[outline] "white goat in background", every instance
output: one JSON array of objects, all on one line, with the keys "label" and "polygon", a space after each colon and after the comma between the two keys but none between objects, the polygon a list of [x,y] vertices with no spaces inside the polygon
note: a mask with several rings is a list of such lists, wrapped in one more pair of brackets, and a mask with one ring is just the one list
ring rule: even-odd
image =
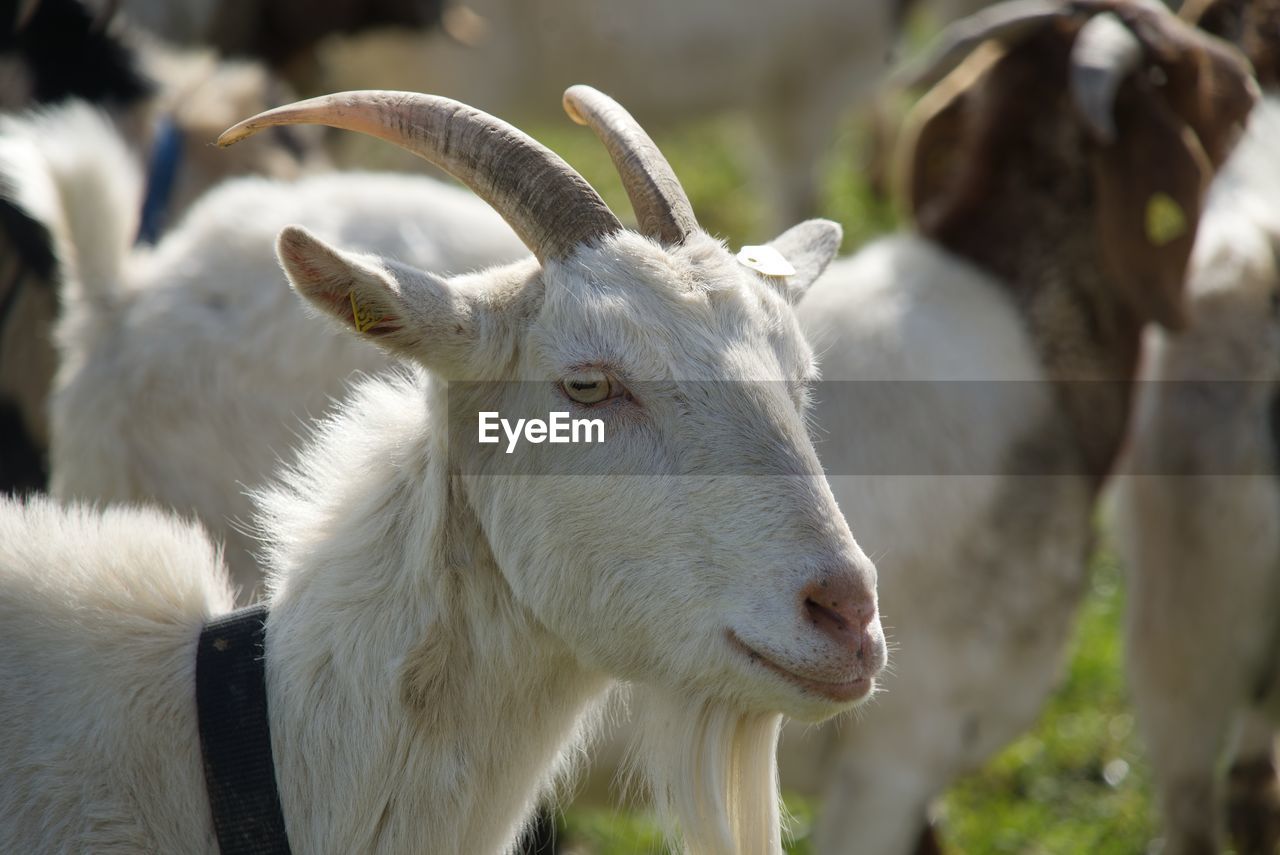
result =
[{"label": "white goat in background", "polygon": [[[801,383],[815,368],[788,301],[818,275],[838,247],[839,227],[818,220],[795,227],[776,242],[797,270],[787,283],[749,271],[699,228],[677,181],[643,132],[613,103],[585,87],[569,94],[577,112],[611,143],[644,233],[626,232],[593,189],[559,158],[514,128],[454,101],[404,93],[344,93],[267,112],[228,131],[226,142],[280,122],[314,122],[356,129],[393,141],[448,169],[494,205],[538,259],[448,280],[388,260],[339,252],[300,228],[282,232],[278,252],[296,290],[320,311],[427,370],[364,383],[261,504],[273,568],[265,660],[275,773],[292,847],[301,852],[419,852],[428,833],[439,852],[503,852],[591,719],[611,675],[652,685],[656,700],[643,753],[657,796],[677,815],[690,852],[780,853],[774,750],[780,711],[812,720],[833,714],[870,692],[886,655],[875,606],[874,573],[836,508],[805,429]],[[201,622],[232,603],[212,546],[199,532],[153,511],[90,512],[9,501],[0,504],[0,775],[0,850],[214,852],[192,703],[194,646]],[[526,415],[564,408],[605,419],[609,441],[561,455],[549,445],[531,445],[515,465],[495,446],[470,442],[478,410]]]},{"label": "white goat in background", "polygon": [[[0,87],[0,103],[9,111],[38,106],[53,111],[74,100],[87,101],[107,114],[126,144],[110,141],[115,159],[107,166],[121,174],[106,180],[116,187],[126,175],[134,185],[118,197],[122,206],[108,211],[96,229],[129,245],[142,232],[149,240],[211,186],[233,175],[264,174],[285,180],[328,164],[318,128],[278,134],[252,142],[244,151],[219,156],[208,141],[234,120],[291,99],[288,92],[263,66],[254,63],[217,61],[209,51],[176,52],[119,26],[103,27],[79,0],[40,0],[28,20],[13,22],[14,3],[0,4],[0,73],[7,85]],[[20,156],[21,168],[0,181],[0,441],[0,490],[43,489],[47,484],[46,457],[49,429],[45,411],[55,363],[51,339],[59,301],[60,267],[75,262],[54,243],[47,217],[70,217],[48,204],[38,212],[25,211],[13,198],[15,187],[35,181],[23,171],[49,172],[40,155],[52,147],[51,157],[67,158],[68,139],[49,137],[60,132],[58,120],[35,110],[0,120],[0,143],[9,151],[23,137],[36,157]],[[93,146],[98,135],[69,140],[72,146]],[[76,157],[79,169],[94,158],[90,152]],[[77,179],[85,184],[99,179],[88,174]],[[97,212],[103,206],[83,198]],[[147,217],[140,222],[145,197]]]},{"label": "white goat in background", "polygon": [[424,268],[459,272],[523,257],[528,251],[497,214],[470,193],[426,177],[341,172],[284,182],[248,178],[227,183],[200,201],[185,220],[154,247],[131,248],[140,187],[132,157],[108,119],[85,105],[72,105],[25,120],[23,133],[0,137],[0,173],[14,204],[49,229],[57,260],[62,316],[57,333],[60,370],[49,400],[51,491],[61,498],[154,503],[197,515],[220,542],[242,600],[251,597],[262,581],[246,526],[251,508],[246,491],[261,484],[281,457],[290,458],[305,418],[322,415],[354,372],[378,370],[390,363],[384,353],[362,340],[318,327],[299,310],[274,257],[274,238],[287,223],[301,224],[330,239]]},{"label": "white goat in background", "polygon": [[[1195,248],[1188,280],[1190,325],[1178,334],[1154,330],[1148,337],[1131,447],[1115,490],[1116,533],[1130,573],[1127,622],[1127,650],[1133,696],[1164,820],[1165,852],[1174,855],[1223,851],[1228,824],[1236,852],[1273,853],[1280,844],[1280,814],[1274,748],[1280,681],[1280,312],[1280,40],[1273,28],[1280,4],[1219,2],[1199,5],[1200,23],[1239,42],[1247,51],[1268,96],[1252,114],[1247,133],[1212,188]],[[1234,756],[1229,788],[1223,777]]]},{"label": "white goat in background", "polygon": [[[1053,687],[1085,581],[1095,499],[1124,439],[1143,323],[1183,323],[1182,283],[1205,187],[1229,151],[1257,94],[1246,63],[1232,47],[1193,30],[1153,3],[1105,2],[1006,5],[967,25],[942,57],[962,63],[919,103],[908,138],[907,188],[917,233],[887,238],[832,266],[796,309],[825,370],[815,414],[825,436],[817,444],[841,508],[881,567],[881,601],[898,650],[886,690],[856,723],[825,733],[826,790],[815,842],[820,853],[908,854],[917,843],[930,801],[1031,725]],[[789,740],[780,755],[786,784]]]},{"label": "white goat in background", "polygon": [[1260,762],[1273,783],[1272,725],[1264,711],[1273,706],[1278,676],[1280,575],[1280,471],[1276,456],[1276,397],[1280,376],[1280,335],[1275,312],[1280,285],[1280,215],[1275,148],[1280,130],[1280,103],[1269,103],[1255,112],[1250,139],[1227,166],[1204,217],[1189,282],[1194,322],[1178,335],[1151,335],[1126,475],[1117,482],[1117,536],[1130,573],[1128,647],[1133,693],[1165,817],[1168,853],[1220,851],[1224,794],[1218,770],[1240,727],[1252,716],[1263,717],[1247,729],[1243,758]]}]

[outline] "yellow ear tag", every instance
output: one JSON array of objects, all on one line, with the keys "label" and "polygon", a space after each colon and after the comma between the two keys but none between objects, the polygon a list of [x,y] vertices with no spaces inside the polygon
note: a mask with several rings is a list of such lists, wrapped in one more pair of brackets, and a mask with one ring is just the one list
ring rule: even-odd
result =
[{"label": "yellow ear tag", "polygon": [[354,289],[349,294],[352,312],[353,323],[357,332],[364,333],[374,326],[380,319],[373,316],[371,312],[361,308],[357,300]]},{"label": "yellow ear tag", "polygon": [[783,255],[773,248],[768,246],[744,246],[736,256],[739,263],[766,276],[781,277],[794,275],[796,271]]},{"label": "yellow ear tag", "polygon": [[1145,212],[1145,230],[1148,241],[1158,247],[1162,247],[1184,235],[1188,229],[1187,218],[1181,207],[1172,197],[1162,192],[1156,192],[1148,200]]}]

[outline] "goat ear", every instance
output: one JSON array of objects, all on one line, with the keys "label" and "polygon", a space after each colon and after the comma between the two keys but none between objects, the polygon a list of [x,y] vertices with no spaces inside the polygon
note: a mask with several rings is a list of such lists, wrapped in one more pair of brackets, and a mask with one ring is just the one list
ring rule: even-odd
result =
[{"label": "goat ear", "polygon": [[1205,31],[1229,42],[1238,43],[1243,29],[1243,19],[1247,0],[1187,0],[1179,8],[1177,14],[1179,18]]},{"label": "goat ear", "polygon": [[295,290],[312,305],[350,329],[390,351],[412,357],[430,369],[449,375],[465,368],[476,348],[477,330],[470,301],[457,294],[440,278],[399,265],[337,250],[300,227],[286,227],[277,241],[277,254]]},{"label": "goat ear", "polygon": [[1150,72],[1133,74],[1119,88],[1112,112],[1118,129],[1114,143],[1101,145],[1092,157],[1102,254],[1139,316],[1177,330],[1187,324],[1184,279],[1207,188],[1217,168],[1227,160],[1260,93],[1247,61],[1234,47],[1199,32],[1157,8],[1137,5],[1123,10],[1128,28],[1142,39],[1145,54],[1162,74],[1158,85]]},{"label": "goat ear", "polygon": [[[1269,36],[1263,39],[1271,48],[1260,46],[1254,37],[1257,32],[1252,17],[1263,4],[1249,3],[1247,8],[1232,10],[1232,4],[1215,4],[1223,16],[1242,11],[1250,16],[1249,24],[1236,23],[1235,39],[1250,53],[1248,58],[1235,46],[1217,38],[1210,37],[1173,17],[1141,9],[1132,13],[1139,18],[1130,24],[1130,28],[1141,33],[1149,56],[1165,79],[1159,91],[1175,114],[1191,128],[1215,168],[1223,164],[1241,135],[1250,111],[1262,95],[1257,82],[1274,83],[1279,60],[1273,50],[1275,39]],[[1230,24],[1218,21],[1213,23],[1231,30]]]},{"label": "goat ear", "polygon": [[1132,83],[1125,86],[1114,112],[1118,130],[1115,143],[1100,146],[1093,159],[1094,186],[1098,205],[1099,239],[1103,258],[1139,316],[1175,330],[1184,327],[1187,322],[1184,287],[1186,272],[1207,186],[1213,175],[1213,164],[1191,129],[1157,98]]},{"label": "goat ear", "polygon": [[[983,132],[974,114],[979,111],[971,102],[981,88],[980,81],[997,72],[997,66],[1004,55],[1003,49],[988,43],[978,48],[943,80],[922,97],[907,119],[907,126],[903,133],[900,159],[895,165],[894,188],[897,204],[909,213],[924,234],[944,230],[944,224],[985,199],[990,168],[984,149],[991,134]],[[999,116],[1003,111],[988,105],[987,112]]]},{"label": "goat ear", "polygon": [[789,229],[768,244],[785,258],[796,271],[786,279],[788,293],[796,300],[806,291],[826,268],[838,252],[842,239],[842,227],[838,224],[826,219],[813,219],[801,223]]}]

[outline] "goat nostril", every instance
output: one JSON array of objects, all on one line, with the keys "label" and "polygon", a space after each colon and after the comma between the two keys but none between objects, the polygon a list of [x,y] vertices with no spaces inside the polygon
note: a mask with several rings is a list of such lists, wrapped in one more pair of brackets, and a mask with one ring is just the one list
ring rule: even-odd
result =
[{"label": "goat nostril", "polygon": [[816,627],[842,632],[849,630],[849,622],[838,610],[839,602],[833,602],[828,606],[808,596],[804,603],[807,616],[812,624]]},{"label": "goat nostril", "polygon": [[876,618],[877,612],[874,593],[855,572],[829,572],[809,582],[800,592],[800,615],[814,630],[852,653],[859,652],[867,642],[869,628]]}]

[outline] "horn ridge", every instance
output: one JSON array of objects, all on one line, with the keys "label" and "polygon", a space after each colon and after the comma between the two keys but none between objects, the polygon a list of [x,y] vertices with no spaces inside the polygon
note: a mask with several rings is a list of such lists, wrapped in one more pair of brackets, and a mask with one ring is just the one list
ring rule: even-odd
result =
[{"label": "horn ridge", "polygon": [[442,96],[381,90],[360,90],[327,95],[268,110],[234,125],[217,139],[220,146],[231,145],[267,127],[288,124],[318,124],[359,132],[388,141],[444,169],[488,202],[509,224],[529,249],[542,261],[566,258],[578,246],[620,231],[623,226],[591,185],[559,156],[510,124],[472,107]]},{"label": "horn ridge", "polygon": [[590,86],[576,85],[566,90],[562,101],[565,111],[574,122],[589,126],[605,146],[621,178],[636,215],[640,231],[666,244],[678,244],[699,228],[693,208],[673,169],[651,138],[629,112],[613,99]]}]

